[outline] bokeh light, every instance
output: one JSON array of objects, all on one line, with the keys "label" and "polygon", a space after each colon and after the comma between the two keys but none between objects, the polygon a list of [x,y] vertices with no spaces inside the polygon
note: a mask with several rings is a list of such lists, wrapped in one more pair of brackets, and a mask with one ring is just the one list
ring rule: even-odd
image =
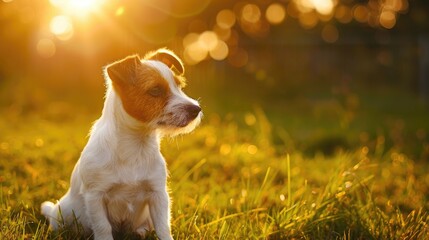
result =
[{"label": "bokeh light", "polygon": [[50,31],[59,39],[65,41],[70,39],[73,35],[74,31],[72,22],[70,18],[66,16],[62,15],[52,18],[52,19],[50,23]]},{"label": "bokeh light", "polygon": [[207,58],[208,54],[208,53],[207,49],[203,48],[199,42],[197,41],[186,46],[185,50],[184,51],[184,59],[186,63],[190,65],[194,65],[202,61]]},{"label": "bokeh light", "polygon": [[266,18],[270,24],[279,24],[283,22],[286,16],[286,11],[282,4],[276,3],[272,3],[274,4],[269,5],[266,11]]},{"label": "bokeh light", "polygon": [[362,5],[358,5],[354,7],[353,12],[353,13],[355,20],[362,23],[366,23],[368,21],[369,13],[368,8],[366,6]]},{"label": "bokeh light", "polygon": [[207,51],[211,51],[212,50],[217,46],[218,42],[218,38],[216,34],[212,31],[205,31],[199,36],[198,41],[202,48],[203,48]]},{"label": "bokeh light", "polygon": [[328,15],[332,13],[334,7],[334,3],[333,0],[311,0],[311,2],[315,10],[321,14],[326,15]]},{"label": "bokeh light", "polygon": [[183,47],[185,48],[190,45],[198,41],[199,35],[200,34],[194,33],[190,33],[188,34],[183,38],[182,43],[183,43]]},{"label": "bokeh light", "polygon": [[215,32],[219,39],[226,41],[230,38],[231,34],[231,29],[229,28],[222,28],[217,25],[216,24],[213,28],[214,33]]},{"label": "bokeh light", "polygon": [[223,41],[217,41],[217,45],[212,49],[209,52],[210,57],[216,60],[220,61],[225,59],[228,55],[229,50],[227,44]]},{"label": "bokeh light", "polygon": [[314,28],[318,23],[319,20],[318,15],[313,11],[309,11],[311,12],[301,13],[299,16],[299,22],[303,28],[308,29]]},{"label": "bokeh light", "polygon": [[342,5],[341,5],[337,7],[335,14],[335,18],[341,23],[345,24],[351,22],[353,19],[352,11],[351,10],[348,6]]},{"label": "bokeh light", "polygon": [[[292,18],[288,26],[298,23],[305,31],[314,32],[319,35],[324,42],[331,43],[337,42],[339,38],[339,30],[344,28],[341,24],[347,24],[353,21],[375,28],[391,29],[395,27],[401,13],[407,13],[409,6],[409,0],[382,0],[354,1],[326,0],[291,0],[287,1],[271,0],[262,2],[258,1],[235,1],[228,4],[219,4],[219,8],[208,10],[208,15],[197,15],[205,10],[211,0],[184,0],[179,2],[168,0],[156,2],[146,0],[139,2],[125,2],[106,0],[48,0],[45,5],[51,8],[47,17],[52,17],[47,26],[52,36],[43,34],[47,31],[42,27],[39,33],[47,39],[73,42],[78,41],[87,41],[82,45],[89,44],[93,39],[91,29],[95,29],[95,24],[101,21],[106,24],[101,26],[111,30],[117,38],[137,45],[140,40],[152,44],[171,44],[175,46],[176,41],[183,41],[184,62],[191,64],[196,64],[207,59],[220,60],[228,59],[228,63],[235,67],[240,67],[247,63],[250,52],[245,45],[248,40],[245,36],[255,39],[261,40],[270,35],[271,26],[283,24],[287,18]],[[136,24],[129,25],[129,16],[133,16]],[[62,46],[52,42],[54,48]],[[288,34],[289,30],[285,28],[285,32],[280,34]],[[10,2],[14,0],[3,0],[3,2]],[[49,41],[42,41],[46,46]],[[38,53],[45,56],[50,55]]]},{"label": "bokeh light", "polygon": [[[213,59],[218,61],[223,60],[228,56],[229,50],[228,44],[224,41],[220,39],[215,31],[205,31],[200,34],[194,33],[190,33],[185,36],[182,41],[184,49],[184,61],[188,64],[194,65],[204,60],[209,56]],[[226,29],[218,28],[224,30]],[[229,35],[231,32],[229,30]]]},{"label": "bokeh light", "polygon": [[396,18],[395,14],[391,11],[383,11],[380,15],[379,21],[381,26],[382,26],[387,29],[390,29],[394,27],[396,23]]},{"label": "bokeh light", "polygon": [[260,20],[261,16],[261,11],[259,7],[257,5],[253,4],[247,4],[242,8],[241,15],[242,20],[248,23],[256,23]]},{"label": "bokeh light", "polygon": [[236,21],[235,15],[232,10],[226,9],[224,9],[219,12],[216,17],[216,22],[218,26],[224,29],[232,28]]},{"label": "bokeh light", "polygon": [[293,1],[295,8],[296,6],[296,10],[301,13],[307,13],[313,11],[314,7],[311,1],[312,0],[295,0]]}]

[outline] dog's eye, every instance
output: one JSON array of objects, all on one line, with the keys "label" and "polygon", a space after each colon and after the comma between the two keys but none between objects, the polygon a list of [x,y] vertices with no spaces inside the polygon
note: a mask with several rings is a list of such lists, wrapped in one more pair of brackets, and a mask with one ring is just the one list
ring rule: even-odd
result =
[{"label": "dog's eye", "polygon": [[159,86],[155,86],[155,87],[150,88],[147,93],[150,95],[154,97],[159,97],[163,95],[165,91],[164,90],[163,88]]}]

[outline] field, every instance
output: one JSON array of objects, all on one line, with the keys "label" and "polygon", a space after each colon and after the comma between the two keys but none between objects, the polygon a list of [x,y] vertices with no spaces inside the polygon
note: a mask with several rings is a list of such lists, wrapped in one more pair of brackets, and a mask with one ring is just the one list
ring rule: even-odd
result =
[{"label": "field", "polygon": [[[357,90],[352,93],[305,92],[313,98],[286,98],[261,96],[256,102],[246,101],[250,96],[237,96],[217,98],[214,94],[202,100],[205,114],[202,124],[192,134],[164,139],[162,148],[170,170],[169,186],[171,190],[173,235],[178,239],[424,239],[428,237],[429,179],[428,110],[414,95],[393,89],[385,89],[382,96],[374,89],[370,92]],[[68,228],[56,233],[49,231],[45,220],[39,213],[40,203],[46,200],[56,200],[67,191],[71,171],[87,140],[87,134],[92,122],[100,115],[103,91],[99,86],[95,93],[74,91],[68,94],[54,94],[52,89],[18,81],[2,82],[0,100],[0,239],[75,239],[76,235]],[[132,234],[125,233],[120,239],[135,239]],[[157,239],[154,233],[149,239]],[[191,96],[196,93],[190,88]],[[399,104],[395,99],[402,99]]]}]

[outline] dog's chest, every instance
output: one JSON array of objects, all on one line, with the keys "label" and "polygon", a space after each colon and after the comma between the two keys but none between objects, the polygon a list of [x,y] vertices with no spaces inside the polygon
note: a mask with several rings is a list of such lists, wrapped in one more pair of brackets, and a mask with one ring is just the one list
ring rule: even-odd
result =
[{"label": "dog's chest", "polygon": [[113,184],[104,195],[104,200],[108,214],[109,219],[113,225],[119,224],[123,223],[132,224],[141,214],[145,205],[146,200],[150,197],[153,190],[151,182],[147,181],[142,181],[132,184],[127,184],[121,183]]},{"label": "dog's chest", "polygon": [[109,199],[107,200],[131,202],[138,201],[142,201],[154,190],[151,182],[147,180],[142,181],[138,182],[130,184],[131,183],[116,183],[111,186],[107,191],[105,195]]},{"label": "dog's chest", "polygon": [[144,141],[133,138],[123,138],[118,141],[116,149],[114,152],[111,167],[116,178],[116,182],[131,183],[150,181],[157,179],[165,175],[166,170],[165,167],[165,162],[159,150],[159,146],[157,142],[148,140]]}]

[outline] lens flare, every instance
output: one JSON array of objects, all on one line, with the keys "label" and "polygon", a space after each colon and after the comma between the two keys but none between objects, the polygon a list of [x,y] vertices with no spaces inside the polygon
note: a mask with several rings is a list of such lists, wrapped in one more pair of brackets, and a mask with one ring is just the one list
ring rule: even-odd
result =
[{"label": "lens flare", "polygon": [[94,11],[102,4],[102,0],[50,0],[51,5],[61,10],[66,14],[83,17]]},{"label": "lens flare", "polygon": [[50,23],[50,31],[59,39],[65,41],[70,39],[73,35],[74,31],[72,22],[70,18],[66,16],[62,15],[53,18]]}]

